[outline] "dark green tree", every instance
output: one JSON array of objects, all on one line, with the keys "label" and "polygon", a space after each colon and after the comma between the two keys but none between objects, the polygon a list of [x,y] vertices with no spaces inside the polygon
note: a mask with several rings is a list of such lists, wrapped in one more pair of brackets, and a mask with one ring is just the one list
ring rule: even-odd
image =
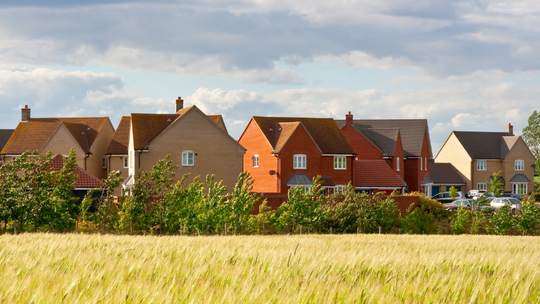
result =
[{"label": "dark green tree", "polygon": [[528,125],[522,129],[522,137],[532,153],[536,159],[535,173],[539,174],[540,170],[540,112],[535,110],[528,119]]}]

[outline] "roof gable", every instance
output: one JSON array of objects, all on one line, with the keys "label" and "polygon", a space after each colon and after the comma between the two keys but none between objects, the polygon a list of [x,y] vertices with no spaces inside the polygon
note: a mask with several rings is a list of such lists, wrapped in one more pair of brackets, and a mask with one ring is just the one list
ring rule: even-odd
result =
[{"label": "roof gable", "polygon": [[518,136],[509,136],[509,133],[503,132],[485,132],[463,131],[453,131],[453,133],[466,151],[472,159],[503,159],[516,141]]},{"label": "roof gable", "polygon": [[393,128],[391,129],[363,129],[357,130],[362,134],[380,150],[383,152],[384,156],[393,157],[395,153],[396,148],[399,134],[399,128]]},{"label": "roof gable", "polygon": [[[279,129],[281,123],[301,123],[307,132],[312,138],[315,143],[323,154],[355,154],[354,150],[350,145],[332,118],[312,118],[290,117],[264,117],[254,116],[252,119],[256,122],[262,132],[265,136],[267,140],[272,146],[277,151],[277,141],[274,140],[278,133],[285,131]],[[288,128],[284,135],[291,132],[290,128]],[[293,125],[287,125],[288,127]]]},{"label": "roof gable", "polygon": [[131,121],[131,116],[123,116],[113,137],[106,153],[109,155],[113,154],[126,155],[128,154],[128,150],[130,133]]},{"label": "roof gable", "polygon": [[10,138],[14,131],[14,129],[0,129],[0,152],[6,144]]}]

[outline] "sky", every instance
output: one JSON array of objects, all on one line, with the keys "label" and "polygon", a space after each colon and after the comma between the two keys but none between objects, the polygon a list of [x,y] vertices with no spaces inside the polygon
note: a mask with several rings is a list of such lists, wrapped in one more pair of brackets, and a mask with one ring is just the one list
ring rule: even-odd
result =
[{"label": "sky", "polygon": [[529,0],[504,1],[486,0],[457,1],[447,0],[296,0],[196,0],[175,1],[97,0],[85,1],[1,0],[0,8],[0,129],[14,129],[20,121],[22,106],[29,105],[33,117],[107,116],[116,128],[121,117],[134,113],[174,113],[176,97],[182,96],[186,106],[195,105],[206,113],[223,115],[230,134],[237,140],[252,116],[292,116],[344,118],[349,110],[355,118],[428,119],[434,156],[452,131],[505,131],[507,123],[513,123],[516,136],[520,134],[532,112],[540,109],[540,2]]}]

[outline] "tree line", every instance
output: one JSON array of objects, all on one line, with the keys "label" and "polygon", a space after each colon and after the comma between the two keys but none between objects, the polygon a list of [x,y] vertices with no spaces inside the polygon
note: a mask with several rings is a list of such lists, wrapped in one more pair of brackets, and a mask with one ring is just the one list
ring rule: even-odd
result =
[{"label": "tree line", "polygon": [[75,154],[72,150],[59,171],[52,169],[52,154],[23,153],[20,157],[0,167],[0,223],[3,233],[31,232],[35,231],[60,233],[67,232],[168,235],[257,234],[306,233],[391,233],[429,234],[438,233],[459,234],[463,233],[482,234],[540,234],[540,210],[533,201],[524,200],[522,213],[512,214],[506,206],[491,215],[478,210],[460,210],[456,213],[447,212],[442,204],[419,193],[405,194],[419,196],[419,203],[410,207],[406,214],[402,215],[393,195],[357,193],[350,184],[340,193],[324,196],[319,176],[315,178],[309,190],[299,187],[290,189],[287,200],[276,209],[270,208],[252,189],[253,180],[247,172],[241,173],[234,188],[230,191],[212,175],[208,175],[202,180],[197,176],[188,184],[189,174],[184,175],[178,182],[174,182],[177,166],[173,165],[169,156],[159,161],[148,171],[142,171],[127,196],[113,197],[113,190],[121,185],[123,181],[119,171],[113,171],[103,181],[103,188],[90,190],[79,204],[73,194],[76,177],[74,170],[76,165]]}]

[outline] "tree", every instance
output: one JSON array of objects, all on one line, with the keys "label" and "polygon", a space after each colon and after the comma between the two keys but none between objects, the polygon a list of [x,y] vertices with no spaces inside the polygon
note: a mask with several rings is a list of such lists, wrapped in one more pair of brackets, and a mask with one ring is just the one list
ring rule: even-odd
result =
[{"label": "tree", "polygon": [[450,186],[450,189],[449,193],[451,197],[452,201],[456,200],[455,199],[458,195],[457,187],[456,189],[453,185],[451,188]]},{"label": "tree", "polygon": [[540,166],[540,112],[535,110],[531,115],[528,120],[528,125],[522,129],[522,137],[535,157],[536,161],[535,172],[538,173],[540,172],[539,164]]},{"label": "tree", "polygon": [[502,175],[502,171],[497,171],[499,172],[494,172],[493,175],[492,180],[488,182],[488,191],[492,193],[494,196],[499,197],[503,196],[504,188],[502,184],[502,180],[501,175]]}]

